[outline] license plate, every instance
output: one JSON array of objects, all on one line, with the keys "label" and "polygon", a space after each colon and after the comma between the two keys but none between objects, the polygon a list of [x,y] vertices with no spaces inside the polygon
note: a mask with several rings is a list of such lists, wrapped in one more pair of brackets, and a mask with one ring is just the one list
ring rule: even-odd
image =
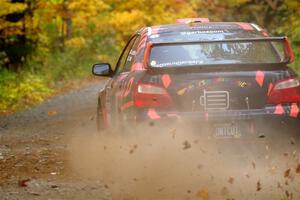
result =
[{"label": "license plate", "polygon": [[229,123],[230,124],[221,124],[215,125],[215,137],[220,138],[240,138],[241,136],[240,129],[238,125],[237,124],[233,124]]}]

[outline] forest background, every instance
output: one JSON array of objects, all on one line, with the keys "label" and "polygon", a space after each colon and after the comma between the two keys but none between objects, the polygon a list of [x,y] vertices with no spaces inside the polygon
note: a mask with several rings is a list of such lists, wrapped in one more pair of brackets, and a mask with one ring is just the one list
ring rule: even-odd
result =
[{"label": "forest background", "polygon": [[287,35],[292,42],[296,58],[292,66],[300,74],[300,0],[166,0],[162,1],[156,0],[0,0],[0,114],[9,114],[35,105],[43,101],[47,98],[70,87],[78,85],[81,81],[90,78],[91,64],[103,61],[114,64],[122,48],[131,35],[138,29],[145,26],[169,23],[173,23],[177,18],[198,17],[206,17],[213,21],[236,21],[253,22],[265,28],[273,35]]}]

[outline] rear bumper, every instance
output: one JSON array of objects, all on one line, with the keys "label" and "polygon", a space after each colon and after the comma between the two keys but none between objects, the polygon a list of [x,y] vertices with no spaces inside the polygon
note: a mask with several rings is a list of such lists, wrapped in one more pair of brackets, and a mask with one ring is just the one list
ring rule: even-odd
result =
[{"label": "rear bumper", "polygon": [[155,120],[171,118],[192,118],[200,120],[208,121],[229,120],[247,120],[254,119],[260,117],[267,117],[298,119],[300,119],[300,103],[291,104],[272,106],[268,106],[263,109],[238,110],[223,110],[219,111],[217,110],[204,112],[206,111],[181,112],[169,110],[164,110],[152,108],[140,109],[137,110],[136,115],[138,121],[149,120]]},{"label": "rear bumper", "polygon": [[290,104],[288,105],[284,105],[270,106],[263,109],[241,110],[212,111],[208,112],[184,112],[168,111],[164,111],[153,109],[147,109],[141,110],[137,112],[136,119],[137,123],[153,123],[157,124],[162,123],[174,124],[175,123],[196,126],[194,125],[205,126],[211,124],[227,122],[244,123],[250,123],[254,125],[257,129],[266,132],[274,131],[287,132],[300,132],[298,129],[300,124],[299,104]]}]

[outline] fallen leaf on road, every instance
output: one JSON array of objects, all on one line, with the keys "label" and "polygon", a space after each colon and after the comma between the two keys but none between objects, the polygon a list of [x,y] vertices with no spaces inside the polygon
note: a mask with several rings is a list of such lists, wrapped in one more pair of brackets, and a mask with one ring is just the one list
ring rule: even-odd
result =
[{"label": "fallen leaf on road", "polygon": [[49,111],[48,112],[48,116],[53,116],[57,115],[57,111],[53,110]]},{"label": "fallen leaf on road", "polygon": [[21,187],[27,187],[28,185],[27,184],[30,180],[31,179],[27,179],[23,180],[19,180],[18,182],[18,186]]},{"label": "fallen leaf on road", "polygon": [[228,180],[229,183],[232,184],[234,183],[234,178],[232,177],[231,176]]},{"label": "fallen leaf on road", "polygon": [[187,141],[186,140],[183,144],[184,148],[183,146],[183,150],[185,150],[191,148],[191,144]]},{"label": "fallen leaf on road", "polygon": [[208,191],[204,189],[204,190],[199,191],[196,195],[198,197],[202,199],[203,200],[210,200],[210,197]]},{"label": "fallen leaf on road", "polygon": [[138,147],[138,145],[136,144],[134,146],[133,144],[133,148],[129,151],[131,152],[128,153],[133,154]]},{"label": "fallen leaf on road", "polygon": [[252,166],[254,170],[256,168],[256,164],[255,161],[252,161]]},{"label": "fallen leaf on road", "polygon": [[298,164],[296,169],[296,173],[300,173],[300,164]]},{"label": "fallen leaf on road", "polygon": [[287,169],[284,173],[284,178],[285,178],[289,177],[291,169]]},{"label": "fallen leaf on road", "polygon": [[173,139],[175,139],[176,133],[176,128],[174,128],[170,130],[170,134],[171,134]]},{"label": "fallen leaf on road", "polygon": [[261,184],[259,180],[256,185],[256,191],[260,191],[262,188],[261,189]]}]

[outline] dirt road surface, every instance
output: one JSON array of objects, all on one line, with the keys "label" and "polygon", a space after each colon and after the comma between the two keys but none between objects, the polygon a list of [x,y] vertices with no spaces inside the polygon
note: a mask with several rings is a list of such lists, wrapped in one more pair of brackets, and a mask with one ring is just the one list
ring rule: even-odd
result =
[{"label": "dirt road surface", "polygon": [[162,129],[162,127],[146,127],[142,133],[126,135],[121,131],[117,134],[101,135],[96,132],[95,119],[97,92],[103,85],[104,80],[99,80],[74,91],[53,98],[30,110],[7,117],[0,118],[0,199],[67,199],[166,200],[176,199],[190,200],[194,199],[207,200],[221,200],[272,199],[277,200],[300,199],[300,177],[299,142],[289,137],[269,138],[257,137],[251,141],[238,139],[220,140],[207,137],[193,129],[176,125]]}]

